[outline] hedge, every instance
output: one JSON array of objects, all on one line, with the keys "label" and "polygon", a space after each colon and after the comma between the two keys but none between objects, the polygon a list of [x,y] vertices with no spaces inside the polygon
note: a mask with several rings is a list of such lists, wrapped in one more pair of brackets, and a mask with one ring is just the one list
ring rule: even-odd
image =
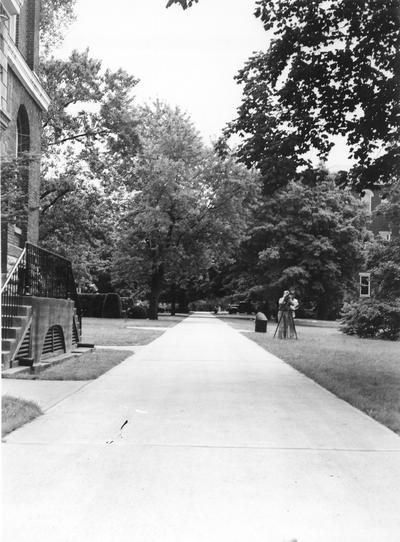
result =
[{"label": "hedge", "polygon": [[114,293],[109,293],[107,294],[80,294],[78,295],[82,311],[82,315],[85,317],[110,318],[121,318],[121,303],[119,295]]},{"label": "hedge", "polygon": [[387,301],[371,300],[361,300],[356,302],[345,304],[342,311],[342,322],[340,328],[342,332],[351,335],[356,335],[363,338],[374,338],[395,340],[399,338],[400,334],[400,300]]},{"label": "hedge", "polygon": [[102,311],[102,318],[121,318],[122,314],[122,309],[120,297],[117,293],[108,293],[105,297],[103,304]]}]

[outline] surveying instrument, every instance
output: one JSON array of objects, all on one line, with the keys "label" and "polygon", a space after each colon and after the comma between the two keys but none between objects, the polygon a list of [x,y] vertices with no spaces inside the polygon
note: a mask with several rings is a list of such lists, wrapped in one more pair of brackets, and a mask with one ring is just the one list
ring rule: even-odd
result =
[{"label": "surveying instrument", "polygon": [[286,300],[284,297],[284,302],[280,304],[282,308],[279,308],[278,315],[280,311],[280,314],[275,331],[273,338],[275,338],[281,324],[281,322],[284,327],[283,332],[284,338],[291,338],[291,332],[293,332],[295,338],[298,339],[296,328],[293,315],[293,310],[290,306],[289,301],[289,295]]}]

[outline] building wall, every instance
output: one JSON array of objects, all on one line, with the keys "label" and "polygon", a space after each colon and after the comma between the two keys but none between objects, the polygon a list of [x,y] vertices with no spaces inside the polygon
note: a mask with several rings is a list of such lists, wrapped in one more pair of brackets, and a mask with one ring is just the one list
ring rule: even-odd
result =
[{"label": "building wall", "polygon": [[37,105],[10,68],[8,74],[9,102],[9,108],[11,119],[9,126],[4,132],[3,136],[4,150],[4,158],[12,158],[16,156],[16,147],[17,119],[19,108],[24,105],[28,116],[30,135],[30,154],[32,159],[29,169],[28,200],[28,214],[23,225],[26,229],[27,233],[27,240],[35,244],[38,242],[39,230],[39,201],[40,179],[40,148],[41,126],[41,110]]},{"label": "building wall", "polygon": [[39,25],[39,17],[40,13],[39,6],[39,0],[25,0],[19,16],[19,28],[17,44],[18,48],[32,71],[37,71],[39,58],[39,35],[38,31]]},{"label": "building wall", "polygon": [[393,233],[391,225],[389,221],[385,216],[373,213],[382,202],[382,198],[381,194],[378,189],[373,191],[368,189],[369,190],[365,190],[364,195],[362,199],[366,206],[367,211],[371,214],[371,219],[369,229],[373,232],[375,236],[382,236],[385,238]]},{"label": "building wall", "polygon": [[[40,0],[24,0],[18,14],[11,15],[14,24],[2,24],[0,40],[1,88],[1,102],[2,124],[0,136],[0,151],[3,160],[15,159],[17,152],[17,117],[21,106],[25,108],[29,126],[29,157],[30,161],[28,179],[21,178],[20,182],[28,195],[27,213],[18,224],[7,224],[2,222],[2,273],[6,272],[13,264],[18,256],[18,247],[23,247],[25,240],[37,245],[39,237],[39,202],[40,180],[40,146],[41,114],[48,104],[48,97],[44,92],[35,73],[38,69],[39,61],[39,32]],[[6,0],[0,0],[3,7],[7,8]],[[10,29],[17,28],[16,32]]]}]

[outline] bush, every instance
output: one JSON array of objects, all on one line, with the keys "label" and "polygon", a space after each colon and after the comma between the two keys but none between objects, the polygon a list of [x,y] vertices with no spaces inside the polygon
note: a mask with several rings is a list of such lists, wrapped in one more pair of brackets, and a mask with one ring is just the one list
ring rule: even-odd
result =
[{"label": "bush", "polygon": [[363,300],[344,305],[342,312],[342,322],[340,328],[342,332],[351,335],[357,335],[363,338],[374,338],[395,340],[399,338],[400,334],[400,300],[396,300],[392,302],[373,300]]},{"label": "bush", "polygon": [[107,318],[121,318],[122,314],[122,310],[120,296],[116,293],[108,293],[105,297],[103,306],[102,311],[102,317]]},{"label": "bush", "polygon": [[133,299],[130,297],[121,297],[120,295],[122,311],[128,311],[128,309],[132,307],[134,302],[133,303]]},{"label": "bush", "polygon": [[78,294],[83,316],[88,317],[102,317],[102,313],[103,305],[105,300],[106,294]]},{"label": "bush", "polygon": [[131,307],[127,310],[127,317],[130,318],[139,319],[143,319],[147,318],[147,311],[145,307],[138,305]]}]

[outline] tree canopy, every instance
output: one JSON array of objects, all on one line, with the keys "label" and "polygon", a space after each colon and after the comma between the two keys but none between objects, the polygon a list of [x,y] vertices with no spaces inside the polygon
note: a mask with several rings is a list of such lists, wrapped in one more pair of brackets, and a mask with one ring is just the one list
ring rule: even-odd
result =
[{"label": "tree canopy", "polygon": [[244,87],[244,96],[237,119],[231,125],[230,132],[248,135],[241,146],[240,153],[245,162],[259,166],[269,183],[271,160],[277,160],[283,178],[286,174],[288,159],[298,166],[311,148],[317,149],[322,159],[326,157],[332,145],[331,136],[341,135],[346,137],[351,157],[356,160],[347,182],[360,189],[391,182],[398,173],[399,161],[399,103],[400,79],[399,49],[400,41],[400,17],[397,0],[334,0],[306,2],[302,0],[258,0],[255,14],[274,38],[267,52],[253,55],[236,78]]},{"label": "tree canopy", "polygon": [[[61,252],[73,261],[77,277],[85,284],[92,282],[100,270],[109,264],[113,215],[117,209],[118,193],[134,183],[135,158],[139,145],[133,106],[133,93],[137,80],[122,70],[112,71],[102,69],[101,62],[90,57],[87,51],[80,53],[74,51],[68,60],[49,58],[42,61],[41,74],[45,86],[51,98],[50,108],[43,118],[42,145],[42,172],[40,202],[40,237],[43,245]],[[91,269],[97,270],[93,277]]]},{"label": "tree canopy", "polygon": [[75,20],[74,8],[77,0],[41,0],[40,4],[41,8],[40,27],[40,42],[42,54],[47,55],[58,45],[61,43],[65,29]]},{"label": "tree canopy", "polygon": [[142,291],[150,296],[150,318],[156,318],[158,302],[161,293],[168,287],[182,286],[206,272],[212,266],[217,266],[231,257],[233,247],[237,246],[244,229],[244,215],[243,202],[249,192],[249,174],[246,169],[237,165],[233,159],[222,160],[212,151],[204,148],[200,138],[186,115],[158,101],[153,107],[145,107],[137,113],[140,120],[141,150],[138,156],[136,175],[137,189],[127,194],[121,213],[117,236],[119,240],[114,269],[115,282]]},{"label": "tree canopy", "polygon": [[254,210],[254,218],[246,240],[242,245],[236,265],[236,278],[233,272],[237,287],[259,297],[258,293],[262,292],[264,298],[274,303],[284,289],[294,288],[301,300],[321,318],[337,315],[345,293],[353,290],[363,261],[363,245],[367,218],[359,200],[348,191],[338,188],[333,179],[325,178],[311,186],[299,182],[291,181],[286,188],[278,190],[272,196],[262,198]]},{"label": "tree canopy", "polygon": [[[272,190],[287,183],[295,171],[307,165],[307,151],[315,148],[322,159],[326,158],[332,146],[332,136],[344,136],[355,164],[345,182],[360,190],[390,183],[397,177],[400,163],[399,139],[400,119],[399,97],[400,93],[400,13],[398,0],[257,0],[255,13],[272,39],[268,51],[255,53],[240,71],[236,79],[243,87],[243,100],[238,110],[238,116],[226,131],[226,135],[238,134],[243,138],[237,155],[248,165],[259,167],[267,189]],[[192,3],[179,0],[170,0],[169,5],[177,3],[186,9]]]}]

